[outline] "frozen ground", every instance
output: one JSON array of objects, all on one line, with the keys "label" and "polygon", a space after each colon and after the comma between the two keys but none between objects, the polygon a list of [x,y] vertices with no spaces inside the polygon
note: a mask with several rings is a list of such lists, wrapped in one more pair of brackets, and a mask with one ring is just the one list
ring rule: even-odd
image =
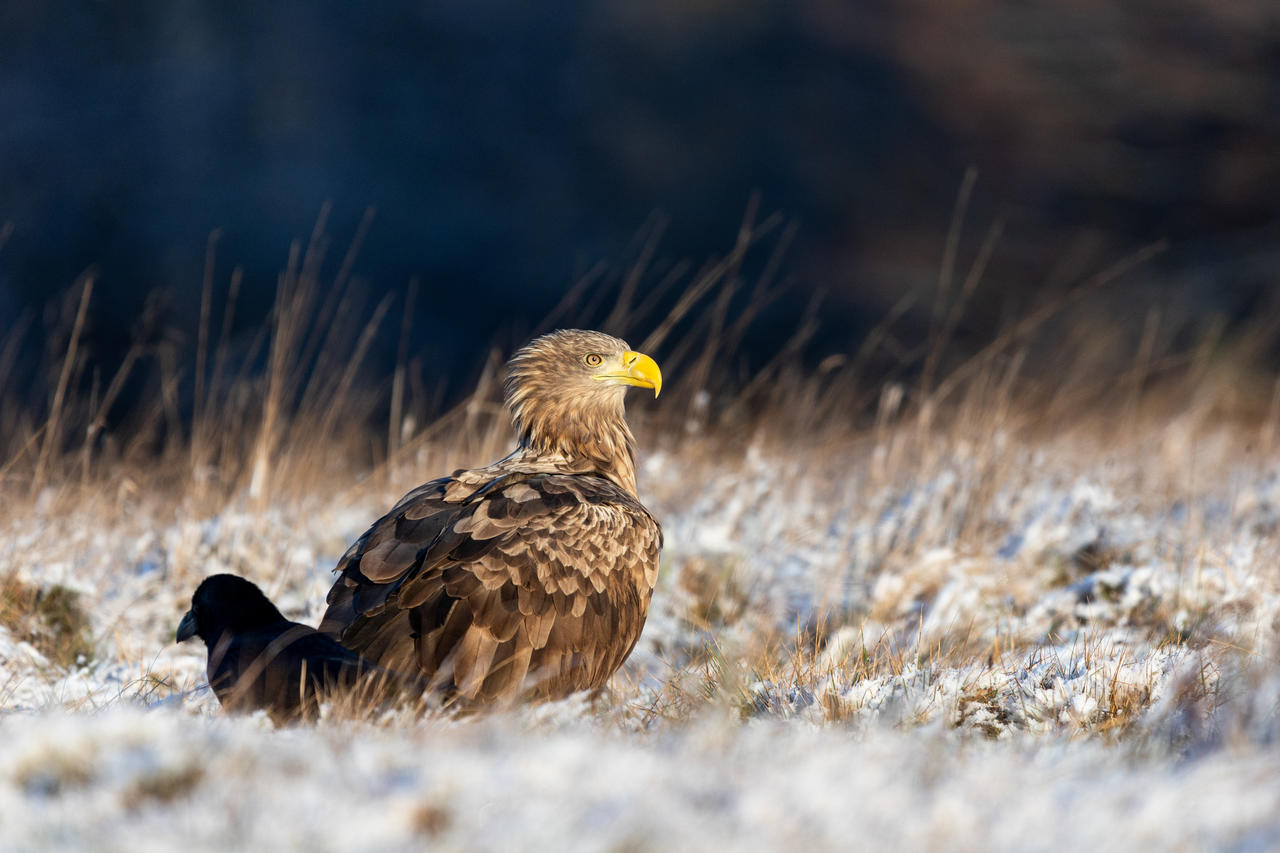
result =
[{"label": "frozen ground", "polygon": [[276,732],[255,719],[195,719],[179,713],[116,709],[89,715],[10,716],[4,727],[8,747],[0,760],[0,811],[9,848],[154,850],[303,849],[437,849],[479,850],[936,849],[1274,849],[1280,808],[1280,751],[1222,750],[1192,761],[1134,760],[1113,748],[1091,743],[965,742],[939,728],[860,735],[798,723],[714,720],[646,735],[620,733],[587,720],[541,725],[520,719],[378,728],[356,725]]},{"label": "frozen ground", "polygon": [[406,469],[385,486],[345,492],[323,489],[254,509],[246,498],[209,511],[193,500],[147,501],[129,483],[73,501],[52,492],[27,510],[0,516],[0,559],[30,589],[71,588],[90,618],[91,654],[60,666],[14,625],[0,628],[0,845],[5,849],[418,849],[696,849],[723,848],[1204,849],[1270,850],[1280,846],[1280,570],[1280,468],[1233,430],[1191,432],[1174,423],[1129,440],[1014,441],[998,433],[915,444],[886,437],[795,448],[764,441],[730,449],[696,438],[644,457],[642,492],[666,527],[663,575],[643,641],[609,696],[477,720],[328,717],[315,726],[275,730],[264,717],[225,718],[202,683],[203,648],[172,645],[172,632],[197,580],[212,571],[237,571],[261,583],[292,617],[318,621],[331,566],[350,540],[417,479]]}]

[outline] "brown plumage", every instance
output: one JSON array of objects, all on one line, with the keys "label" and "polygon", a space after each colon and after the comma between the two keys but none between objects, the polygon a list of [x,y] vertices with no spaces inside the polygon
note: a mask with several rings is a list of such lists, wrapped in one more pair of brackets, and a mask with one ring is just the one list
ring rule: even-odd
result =
[{"label": "brown plumage", "polygon": [[520,443],[511,455],[482,469],[461,470],[413,489],[351,547],[334,570],[341,575],[328,595],[329,606],[320,629],[377,664],[401,672],[419,671],[445,702],[466,705],[555,698],[603,686],[630,653],[640,635],[656,580],[662,537],[659,524],[637,499],[633,436],[625,421],[623,397],[628,384],[660,391],[661,377],[656,364],[618,339],[596,332],[569,330],[544,335],[517,352],[508,365],[506,399]]}]

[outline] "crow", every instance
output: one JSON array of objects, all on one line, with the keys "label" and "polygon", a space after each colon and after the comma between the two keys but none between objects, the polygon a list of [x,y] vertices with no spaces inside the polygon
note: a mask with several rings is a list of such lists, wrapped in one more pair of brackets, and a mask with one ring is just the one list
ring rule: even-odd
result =
[{"label": "crow", "polygon": [[193,594],[191,607],[181,619],[175,639],[180,643],[198,635],[207,646],[207,673],[210,684],[225,711],[266,710],[276,724],[314,718],[321,702],[329,698],[349,697],[377,700],[405,685],[392,674],[311,627],[287,620],[255,584],[234,574],[215,574],[204,579]]}]

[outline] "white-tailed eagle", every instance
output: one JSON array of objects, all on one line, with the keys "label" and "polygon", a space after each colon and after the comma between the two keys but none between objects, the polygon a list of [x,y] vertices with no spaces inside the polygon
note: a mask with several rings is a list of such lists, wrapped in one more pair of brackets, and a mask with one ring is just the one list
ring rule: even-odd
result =
[{"label": "white-tailed eagle", "polygon": [[486,467],[459,471],[415,488],[379,520],[342,557],[320,629],[373,663],[397,672],[421,674],[432,692],[448,703],[467,705],[551,699],[602,687],[627,658],[641,634],[658,573],[661,527],[637,497],[634,439],[625,419],[623,394],[630,385],[660,392],[662,379],[657,363],[613,337],[593,331],[561,330],[540,337],[517,352],[508,364],[505,396],[519,441],[514,453]]}]

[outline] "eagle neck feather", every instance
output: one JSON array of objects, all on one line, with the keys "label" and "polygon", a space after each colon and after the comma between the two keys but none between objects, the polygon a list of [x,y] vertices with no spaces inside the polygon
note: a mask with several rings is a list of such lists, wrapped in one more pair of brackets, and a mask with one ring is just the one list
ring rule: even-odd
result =
[{"label": "eagle neck feather", "polygon": [[614,412],[603,406],[591,407],[561,407],[550,405],[512,407],[522,456],[550,461],[568,473],[596,473],[613,481],[633,495],[637,493],[634,437],[626,422],[620,399]]}]

